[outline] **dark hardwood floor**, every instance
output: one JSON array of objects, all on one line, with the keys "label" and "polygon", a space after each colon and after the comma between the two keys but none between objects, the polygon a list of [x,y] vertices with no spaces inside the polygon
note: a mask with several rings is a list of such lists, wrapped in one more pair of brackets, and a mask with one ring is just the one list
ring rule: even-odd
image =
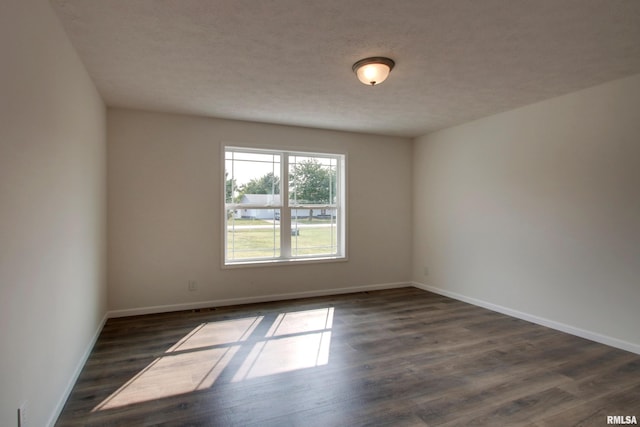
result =
[{"label": "dark hardwood floor", "polygon": [[401,289],[113,319],[108,321],[55,426],[413,426],[458,425],[607,426],[607,415],[635,416],[640,423],[640,356],[414,288]]}]

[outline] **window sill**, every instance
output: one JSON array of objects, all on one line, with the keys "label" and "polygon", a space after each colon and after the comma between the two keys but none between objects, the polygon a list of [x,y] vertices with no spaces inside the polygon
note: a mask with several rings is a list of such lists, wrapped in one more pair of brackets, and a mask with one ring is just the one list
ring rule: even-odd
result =
[{"label": "window sill", "polygon": [[235,269],[239,268],[264,267],[290,265],[316,264],[323,263],[345,262],[349,259],[345,256],[337,256],[333,257],[303,258],[267,260],[263,260],[241,261],[229,263],[224,263],[222,267],[224,269]]}]

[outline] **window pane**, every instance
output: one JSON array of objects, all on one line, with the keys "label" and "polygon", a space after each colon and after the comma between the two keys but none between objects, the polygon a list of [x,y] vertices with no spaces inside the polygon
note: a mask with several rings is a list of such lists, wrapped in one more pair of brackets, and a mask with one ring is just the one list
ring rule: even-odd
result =
[{"label": "window pane", "polygon": [[336,203],[336,192],[337,160],[328,158],[290,155],[288,159],[289,163],[289,200],[291,205],[310,204],[328,205]]},{"label": "window pane", "polygon": [[316,255],[336,255],[338,252],[337,231],[337,209],[291,209],[291,249],[293,257]]},{"label": "window pane", "polygon": [[281,158],[279,154],[265,154],[247,153],[231,151],[226,153],[225,166],[226,192],[226,203],[246,204],[264,206],[280,206],[280,164]]},{"label": "window pane", "polygon": [[344,257],[344,208],[344,156],[336,154],[311,153],[265,150],[255,148],[225,147],[225,201],[226,205],[225,260],[227,264],[272,260],[276,262],[288,259],[325,258]]},{"label": "window pane", "polygon": [[280,209],[227,209],[226,261],[237,261],[247,259],[280,257],[280,226],[279,222],[280,214]]}]

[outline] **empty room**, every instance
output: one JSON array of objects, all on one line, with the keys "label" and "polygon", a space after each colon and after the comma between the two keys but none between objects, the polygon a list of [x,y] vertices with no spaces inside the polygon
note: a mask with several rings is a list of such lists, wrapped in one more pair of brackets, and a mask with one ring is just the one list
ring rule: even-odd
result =
[{"label": "empty room", "polygon": [[596,426],[637,424],[640,416],[640,4],[638,0],[400,0],[392,2],[354,0],[309,2],[290,0],[3,0],[0,5],[0,427],[150,426]]}]

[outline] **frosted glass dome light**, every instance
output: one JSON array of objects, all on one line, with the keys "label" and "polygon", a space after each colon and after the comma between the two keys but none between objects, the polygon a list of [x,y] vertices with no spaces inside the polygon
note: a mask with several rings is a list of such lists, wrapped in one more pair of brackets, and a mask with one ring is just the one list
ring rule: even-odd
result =
[{"label": "frosted glass dome light", "polygon": [[369,57],[356,62],[352,68],[361,82],[366,85],[373,86],[382,83],[388,76],[395,65],[394,61],[388,58],[382,57]]}]

